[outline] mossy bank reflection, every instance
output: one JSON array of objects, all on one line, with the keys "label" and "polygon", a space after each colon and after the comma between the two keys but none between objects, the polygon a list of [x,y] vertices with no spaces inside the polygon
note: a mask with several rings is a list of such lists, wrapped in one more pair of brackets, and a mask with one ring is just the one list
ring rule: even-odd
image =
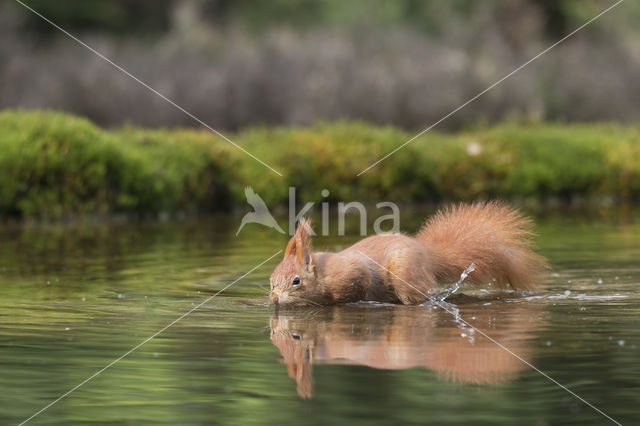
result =
[{"label": "mossy bank reflection", "polygon": [[447,311],[441,307],[361,304],[344,305],[319,308],[280,308],[270,317],[271,341],[280,351],[289,376],[296,381],[298,396],[310,399],[313,395],[313,364],[360,365],[376,369],[395,370],[414,368],[425,368],[436,372],[439,380],[480,384],[496,384],[515,380],[520,372],[529,369],[528,365],[481,334],[480,330],[528,362],[532,362],[532,338],[535,331],[543,328],[544,314],[540,306],[519,304],[518,300],[488,302],[475,300],[469,303],[447,306]]}]

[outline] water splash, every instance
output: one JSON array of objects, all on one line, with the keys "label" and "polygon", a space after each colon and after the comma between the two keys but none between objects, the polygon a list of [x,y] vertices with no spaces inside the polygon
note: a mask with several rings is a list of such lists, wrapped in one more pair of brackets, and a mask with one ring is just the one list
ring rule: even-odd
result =
[{"label": "water splash", "polygon": [[464,270],[461,275],[459,280],[452,287],[439,292],[432,296],[431,300],[432,299],[438,302],[442,302],[457,291],[462,283],[470,273],[474,271],[476,267],[475,263],[472,263],[469,267]]}]

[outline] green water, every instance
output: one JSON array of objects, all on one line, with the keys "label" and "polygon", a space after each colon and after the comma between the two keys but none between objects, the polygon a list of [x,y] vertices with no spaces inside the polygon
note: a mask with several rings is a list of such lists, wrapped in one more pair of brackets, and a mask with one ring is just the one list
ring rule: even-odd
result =
[{"label": "green water", "polygon": [[[640,216],[631,210],[603,210],[586,215],[556,214],[538,217],[539,251],[550,259],[552,270],[544,292],[524,297],[508,293],[497,296],[479,292],[456,298],[449,308],[364,305],[276,311],[267,299],[268,277],[279,255],[33,418],[28,424],[319,424],[337,423],[530,424],[608,424],[610,420],[539,373],[534,366],[622,424],[637,424],[640,420]],[[214,218],[147,224],[3,226],[0,230],[0,424],[19,424],[285,246],[285,237],[251,224],[236,238],[234,234],[240,218]],[[336,249],[356,241],[358,237],[321,237],[314,242],[318,248]],[[416,231],[422,213],[416,212],[401,224],[404,231]],[[508,349],[510,353],[479,333],[481,331]]]}]

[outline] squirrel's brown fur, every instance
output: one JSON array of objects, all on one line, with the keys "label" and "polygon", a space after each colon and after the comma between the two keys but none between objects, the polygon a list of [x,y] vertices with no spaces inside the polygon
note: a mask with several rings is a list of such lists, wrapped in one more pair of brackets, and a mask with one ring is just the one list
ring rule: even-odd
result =
[{"label": "squirrel's brown fur", "polygon": [[322,304],[345,303],[363,300],[410,304],[422,303],[434,294],[439,283],[451,284],[457,280],[464,269],[472,263],[476,264],[475,271],[469,275],[467,281],[478,286],[489,285],[493,288],[512,288],[518,290],[534,290],[538,288],[546,265],[545,259],[531,250],[530,221],[513,208],[501,202],[490,202],[452,206],[440,211],[428,220],[416,237],[399,234],[383,234],[369,237],[338,253],[311,252],[311,225],[307,219],[301,220],[295,233],[286,247],[284,258],[271,276],[271,300],[277,304]]}]

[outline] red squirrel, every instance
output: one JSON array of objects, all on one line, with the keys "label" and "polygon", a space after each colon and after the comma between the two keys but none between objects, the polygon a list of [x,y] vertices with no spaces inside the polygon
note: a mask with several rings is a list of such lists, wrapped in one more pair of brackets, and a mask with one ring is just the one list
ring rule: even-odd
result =
[{"label": "red squirrel", "polygon": [[468,282],[480,287],[490,282],[493,289],[537,290],[548,264],[545,259],[531,250],[531,222],[517,210],[502,202],[484,202],[480,203],[454,205],[439,211],[427,221],[415,237],[399,233],[384,234],[368,237],[339,252],[311,252],[311,222],[305,218],[301,220],[294,235],[287,244],[283,258],[270,277],[270,300],[277,305],[323,305],[365,301],[410,304],[424,303],[434,295],[439,284],[455,282],[463,271],[473,262],[476,266],[474,272],[469,275]]}]

